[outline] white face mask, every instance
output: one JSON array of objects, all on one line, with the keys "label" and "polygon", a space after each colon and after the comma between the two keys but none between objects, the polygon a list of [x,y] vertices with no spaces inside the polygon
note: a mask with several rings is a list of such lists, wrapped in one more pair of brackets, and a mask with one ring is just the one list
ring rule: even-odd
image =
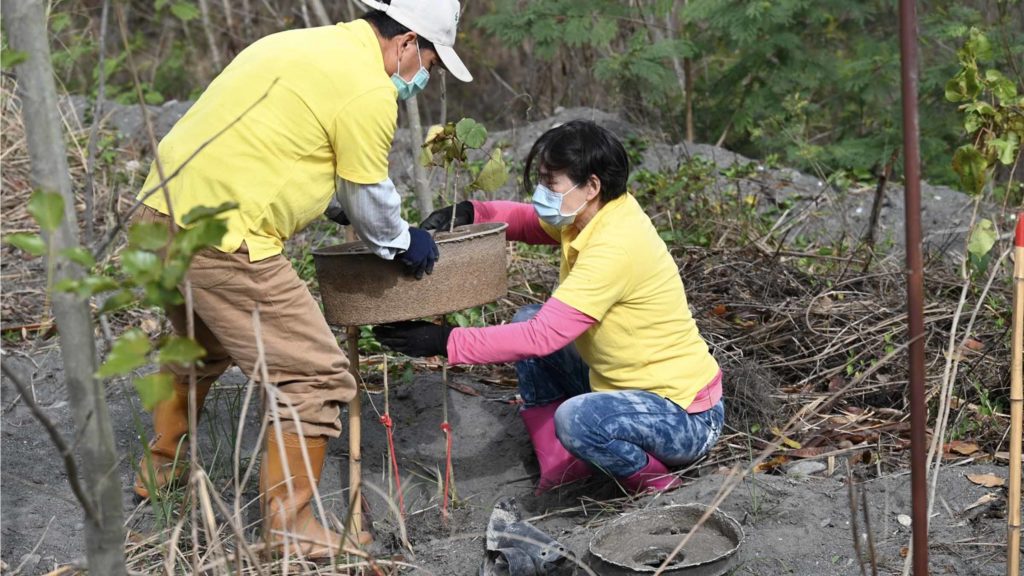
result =
[{"label": "white face mask", "polygon": [[538,183],[533,194],[532,202],[536,212],[541,220],[555,227],[563,227],[572,224],[577,216],[589,201],[584,202],[576,210],[569,214],[563,214],[561,208],[565,196],[580,186],[580,184],[575,185],[564,193],[558,194],[542,184]]}]

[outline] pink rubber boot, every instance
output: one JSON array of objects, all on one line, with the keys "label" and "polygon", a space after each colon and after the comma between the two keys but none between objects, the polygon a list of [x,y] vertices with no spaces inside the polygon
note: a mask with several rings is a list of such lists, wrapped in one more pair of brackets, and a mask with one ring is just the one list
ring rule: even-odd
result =
[{"label": "pink rubber boot", "polygon": [[639,471],[624,479],[619,479],[620,485],[630,493],[637,494],[659,492],[669,490],[680,486],[681,482],[676,476],[672,475],[664,464],[652,455],[648,454],[648,463]]},{"label": "pink rubber boot", "polygon": [[520,413],[528,432],[540,466],[541,476],[535,494],[540,494],[563,484],[589,477],[594,473],[588,465],[568,452],[556,435],[554,417],[556,411],[562,400],[551,404],[523,409]]}]

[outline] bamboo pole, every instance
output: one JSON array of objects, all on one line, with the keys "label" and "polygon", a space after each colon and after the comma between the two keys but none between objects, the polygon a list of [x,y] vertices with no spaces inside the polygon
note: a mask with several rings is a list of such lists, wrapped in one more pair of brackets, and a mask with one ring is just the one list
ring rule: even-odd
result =
[{"label": "bamboo pole", "polygon": [[[361,486],[361,400],[359,386],[360,382],[359,367],[360,363],[358,343],[360,330],[358,326],[348,326],[346,334],[346,339],[350,366],[349,371],[355,378],[357,387],[355,396],[349,403],[348,407],[349,413],[349,515],[351,519],[348,532],[353,540],[358,540],[362,535],[363,528]],[[346,230],[346,237],[349,242],[356,239],[355,229],[349,225]]]},{"label": "bamboo pole", "polygon": [[361,405],[360,392],[358,388],[359,376],[359,352],[358,347],[359,327],[351,326],[347,328],[348,353],[350,362],[350,372],[355,376],[357,383],[357,389],[355,397],[348,404],[349,414],[349,500],[351,523],[349,533],[353,539],[358,539],[362,532],[361,479]]},{"label": "bamboo pole", "polygon": [[1012,325],[1010,406],[1011,412],[1009,479],[1007,570],[1008,576],[1020,576],[1021,509],[1022,428],[1024,417],[1024,364],[1022,364],[1022,348],[1024,348],[1024,212],[1018,212],[1015,239],[1015,253]]}]

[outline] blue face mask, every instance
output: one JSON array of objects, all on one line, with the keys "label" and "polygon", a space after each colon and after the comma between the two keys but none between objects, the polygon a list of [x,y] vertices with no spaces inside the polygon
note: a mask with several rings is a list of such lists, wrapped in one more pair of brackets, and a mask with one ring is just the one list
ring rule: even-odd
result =
[{"label": "blue face mask", "polygon": [[420,65],[419,69],[411,81],[407,81],[401,76],[400,71],[401,60],[399,58],[398,71],[391,76],[391,79],[398,91],[398,100],[407,100],[420,92],[427,86],[429,79],[429,72],[422,64],[422,60],[419,47],[417,43],[417,54]]},{"label": "blue face mask", "polygon": [[555,227],[560,228],[572,224],[577,216],[588,203],[585,202],[571,214],[563,214],[561,209],[564,196],[576,189],[579,185],[574,186],[564,193],[560,194],[551,190],[542,184],[538,183],[532,198],[532,202],[535,210],[541,220]]}]

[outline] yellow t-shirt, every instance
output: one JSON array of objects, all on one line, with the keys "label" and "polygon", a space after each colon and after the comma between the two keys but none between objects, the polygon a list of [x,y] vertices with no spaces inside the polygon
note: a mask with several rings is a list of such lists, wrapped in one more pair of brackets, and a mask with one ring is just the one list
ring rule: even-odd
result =
[{"label": "yellow t-shirt", "polygon": [[[336,187],[335,175],[357,184],[376,184],[388,178],[388,156],[397,120],[397,91],[386,72],[375,31],[365,20],[336,25],[283,32],[264,37],[239,53],[160,143],[158,152],[165,178],[179,168],[194,151],[240,117],[236,124],[214,139],[167,184],[177,224],[195,206],[215,206],[228,201],[238,202],[240,209],[226,213],[228,231],[218,249],[234,253],[244,241],[254,262],[282,252],[283,241],[323,214]],[[144,203],[167,215],[164,194],[157,190]],[[154,165],[143,188],[143,194],[161,181]]]},{"label": "yellow t-shirt", "polygon": [[627,193],[603,206],[581,232],[570,226],[558,229],[541,222],[548,234],[561,242],[560,284],[553,297],[599,321],[576,340],[576,346],[590,369],[590,385],[594,391],[645,390],[669,399],[684,409],[690,405],[698,392],[717,375],[719,367],[700,334],[689,310],[683,285],[676,265],[653,225],[634,197]]}]

